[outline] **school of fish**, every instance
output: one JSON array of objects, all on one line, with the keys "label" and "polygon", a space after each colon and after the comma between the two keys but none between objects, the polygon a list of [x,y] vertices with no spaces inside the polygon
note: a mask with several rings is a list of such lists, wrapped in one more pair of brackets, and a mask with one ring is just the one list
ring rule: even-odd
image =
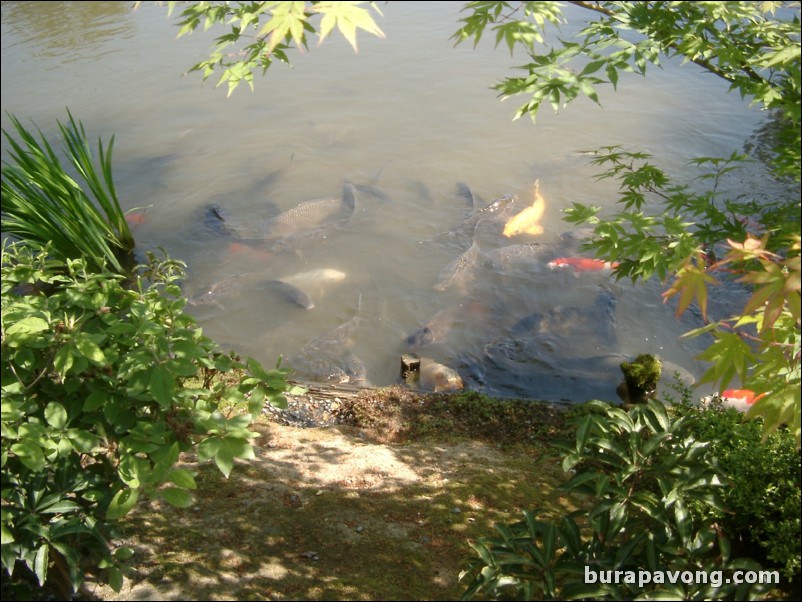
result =
[{"label": "school of fish", "polygon": [[[554,376],[576,379],[584,370],[594,378],[606,378],[609,373],[620,375],[605,358],[617,358],[616,297],[600,282],[594,301],[576,306],[552,303],[532,308],[532,299],[511,297],[502,284],[492,289],[495,301],[480,304],[472,295],[478,284],[539,271],[562,270],[575,275],[612,273],[619,264],[573,254],[588,232],[564,233],[561,243],[542,242],[547,204],[538,178],[524,207],[516,194],[506,194],[486,203],[464,182],[456,184],[456,197],[464,200],[468,213],[441,239],[461,245],[458,254],[439,270],[430,287],[443,295],[444,304],[396,342],[398,352],[420,354],[420,370],[412,386],[438,392],[489,387],[497,373],[524,381]],[[275,255],[297,252],[336,235],[355,214],[359,194],[367,194],[385,204],[393,200],[377,186],[345,183],[340,196],[304,201],[261,222],[234,219],[223,206],[208,205],[204,218],[210,232],[227,239],[229,252],[250,257],[268,266],[264,272],[238,273],[207,284],[188,297],[189,305],[225,308],[228,299],[247,289],[261,292],[304,312],[313,312],[326,293],[352,278],[345,272],[331,267],[317,267],[289,274],[269,274],[269,265]],[[369,385],[368,368],[359,353],[360,334],[371,327],[371,319],[363,314],[361,290],[354,288],[360,299],[355,314],[304,343],[288,363],[303,378],[324,383]],[[476,335],[475,351],[453,352],[468,335]],[[595,345],[598,356],[578,357],[588,345]],[[133,213],[128,221],[137,225],[142,218]],[[515,244],[503,244],[512,237]]]}]

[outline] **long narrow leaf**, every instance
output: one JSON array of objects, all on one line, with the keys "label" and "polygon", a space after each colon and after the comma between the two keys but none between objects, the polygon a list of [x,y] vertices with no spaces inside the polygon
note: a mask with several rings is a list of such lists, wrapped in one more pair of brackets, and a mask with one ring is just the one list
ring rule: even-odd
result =
[{"label": "long narrow leaf", "polygon": [[109,267],[120,273],[124,272],[120,259],[133,250],[134,241],[117,197],[111,170],[113,139],[105,151],[99,139],[97,163],[93,157],[83,125],[69,113],[68,124],[57,123],[64,142],[66,156],[78,177],[77,181],[67,172],[44,134],[37,127],[38,138],[14,117],[10,117],[16,131],[16,139],[3,129],[9,145],[10,161],[2,165],[2,230],[36,248],[48,247],[53,254],[64,259],[84,257],[95,270]]}]

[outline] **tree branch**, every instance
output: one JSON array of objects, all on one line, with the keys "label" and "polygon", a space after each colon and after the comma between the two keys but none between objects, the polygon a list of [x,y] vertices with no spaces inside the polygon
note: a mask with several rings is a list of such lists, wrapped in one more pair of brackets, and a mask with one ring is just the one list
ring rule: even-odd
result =
[{"label": "tree branch", "polygon": [[[732,74],[718,67],[706,59],[688,57],[679,51],[678,46],[675,42],[664,42],[665,46],[674,50],[686,57],[691,62],[699,66],[730,83],[736,82],[736,77]],[[617,18],[617,13],[609,9],[605,8],[596,2],[590,2],[579,0],[569,0],[568,3],[584,9],[599,13],[614,19]],[[756,83],[765,84],[772,84],[760,75],[747,65],[741,65],[740,70]]]}]

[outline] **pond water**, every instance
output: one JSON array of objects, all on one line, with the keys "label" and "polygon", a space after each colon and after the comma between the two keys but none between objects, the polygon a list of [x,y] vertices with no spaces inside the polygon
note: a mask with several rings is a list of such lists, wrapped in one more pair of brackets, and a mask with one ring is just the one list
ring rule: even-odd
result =
[{"label": "pond water", "polygon": [[[693,359],[707,341],[679,338],[699,320],[692,312],[678,320],[660,297],[664,284],[615,282],[606,271],[581,273],[546,267],[555,257],[578,254],[561,236],[572,227],[562,220],[562,210],[577,202],[612,207],[617,186],[609,180],[598,181],[581,150],[614,144],[653,153],[662,169],[691,178],[686,163],[696,156],[723,156],[741,150],[764,120],[720,80],[692,66],[669,62],[646,77],[622,76],[618,92],[601,90],[602,107],[581,99],[556,114],[544,107],[536,123],[511,120],[520,98],[501,103],[490,86],[523,60],[486,41],[454,48],[448,37],[457,29],[460,2],[388,3],[377,18],[385,39],[360,35],[358,55],[337,35],[293,59],[293,68],[275,64],[265,79],[256,75],[253,94],[244,86],[227,99],[226,91],[185,71],[207,55],[212,35],[199,33],[176,41],[177,29],[165,6],[146,2],[133,12],[129,2],[2,2],[2,125],[9,132],[8,112],[28,124],[32,120],[52,140],[68,109],[83,122],[92,138],[115,136],[115,178],[124,208],[147,208],[134,231],[140,252],[160,247],[188,264],[186,295],[195,296],[217,283],[215,302],[190,307],[207,335],[272,367],[280,356],[304,378],[344,380],[363,369],[365,381],[380,386],[398,381],[400,356],[408,351],[457,369],[467,387],[499,395],[583,401],[592,396],[615,400],[621,358],[651,352],[698,378],[706,368]],[[459,226],[474,212],[457,183],[473,192],[479,208],[506,195],[517,195],[516,211],[532,203],[535,179],[545,202],[542,234],[502,237],[503,222],[484,221],[477,227],[465,282],[436,290],[441,271],[471,246],[470,230]],[[255,240],[269,219],[308,200],[347,196],[346,181],[355,184],[354,209],[338,226],[281,246]],[[531,259],[511,262],[504,246],[540,242]],[[579,26],[580,11],[568,8],[564,36]],[[275,283],[292,281],[309,299]],[[210,217],[208,206],[218,206],[225,222]]]}]

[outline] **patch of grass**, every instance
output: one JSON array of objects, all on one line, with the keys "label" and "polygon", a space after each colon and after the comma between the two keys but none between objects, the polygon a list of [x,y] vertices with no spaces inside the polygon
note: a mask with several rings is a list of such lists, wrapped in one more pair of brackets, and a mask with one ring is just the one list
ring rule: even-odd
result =
[{"label": "patch of grass", "polygon": [[457,394],[422,394],[398,386],[368,390],[346,401],[339,410],[343,421],[367,431],[381,442],[401,442],[435,438],[444,440],[461,437],[484,441],[503,446],[550,442],[557,438],[568,436],[573,432],[567,421],[582,409],[565,410],[555,405],[531,400],[497,399],[475,392],[464,392]]}]

